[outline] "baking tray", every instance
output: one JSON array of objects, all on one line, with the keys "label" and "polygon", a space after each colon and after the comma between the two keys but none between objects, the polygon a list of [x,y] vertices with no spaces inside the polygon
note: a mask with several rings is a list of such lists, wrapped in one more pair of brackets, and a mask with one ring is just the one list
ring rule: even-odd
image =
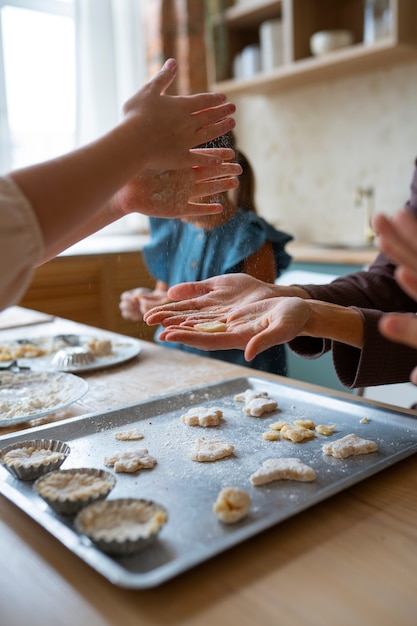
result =
[{"label": "baking tray", "polygon": [[[417,451],[417,421],[411,413],[366,403],[354,397],[348,398],[255,377],[245,377],[199,387],[101,413],[92,414],[30,429],[30,438],[50,438],[63,440],[71,446],[71,453],[62,468],[86,466],[104,468],[104,457],[116,451],[134,447],[147,448],[159,463],[151,470],[143,470],[136,474],[116,474],[117,484],[110,497],[141,497],[155,500],[167,508],[170,517],[156,542],[136,555],[112,557],[100,552],[89,540],[75,532],[72,518],[55,514],[34,492],[31,485],[14,478],[0,466],[0,492],[40,524],[65,546],[115,585],[139,589],[154,587],[376,473]],[[259,487],[252,486],[249,477],[265,460],[277,456],[298,457],[316,469],[317,479],[310,483],[278,481]],[[261,436],[271,423],[281,419],[290,422],[303,417],[324,424],[334,423],[337,429],[331,437],[318,436],[304,444],[295,444],[289,441],[266,441]],[[245,489],[252,497],[252,508],[247,518],[234,525],[223,525],[211,510],[221,488],[231,485]],[[378,452],[341,460],[323,455],[321,445],[350,433],[378,442]],[[235,455],[213,463],[198,463],[190,460],[190,451],[197,437],[222,438],[235,445]],[[235,402],[234,395],[249,388],[265,391],[280,404],[277,411],[261,418],[249,417],[242,412],[243,404]],[[200,405],[222,408],[224,421],[216,428],[190,427],[181,422],[180,417],[187,409]],[[145,435],[142,441],[116,441],[115,431],[137,427]],[[28,439],[27,432],[0,437],[0,447]]]}]

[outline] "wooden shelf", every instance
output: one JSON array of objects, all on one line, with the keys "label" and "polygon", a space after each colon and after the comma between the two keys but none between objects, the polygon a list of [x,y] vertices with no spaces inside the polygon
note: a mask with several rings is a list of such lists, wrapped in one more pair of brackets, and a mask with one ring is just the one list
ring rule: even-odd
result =
[{"label": "wooden shelf", "polygon": [[228,94],[259,95],[267,95],[274,91],[277,92],[282,89],[301,87],[315,82],[336,79],[341,77],[384,68],[395,65],[399,63],[410,62],[417,59],[417,46],[407,45],[396,45],[389,41],[382,41],[370,46],[357,44],[320,58],[306,58],[278,68],[272,72],[258,74],[247,80],[228,80],[215,83],[210,87],[215,91]]},{"label": "wooden shelf", "polygon": [[[417,2],[413,0],[391,0],[391,35],[371,44],[364,44],[364,0],[254,0],[246,3],[233,5],[213,21],[211,43],[208,54],[208,64],[211,69],[211,89],[229,94],[254,94],[267,95],[274,91],[301,86],[307,84],[383,68],[417,59]],[[259,45],[259,29],[264,20],[282,19],[283,52],[284,64],[271,71],[257,73],[249,78],[233,79],[233,58],[249,45]],[[355,44],[320,57],[312,57],[310,50],[310,38],[315,31],[344,27],[353,33]]]}]

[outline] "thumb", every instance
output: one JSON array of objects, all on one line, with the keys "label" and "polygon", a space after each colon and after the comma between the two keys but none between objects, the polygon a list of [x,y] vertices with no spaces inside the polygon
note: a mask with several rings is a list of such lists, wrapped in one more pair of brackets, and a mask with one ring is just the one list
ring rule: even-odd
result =
[{"label": "thumb", "polygon": [[159,94],[164,94],[175,78],[177,73],[177,63],[175,59],[169,58],[164,64],[159,72],[155,76],[152,80],[153,85],[154,89],[158,91]]}]

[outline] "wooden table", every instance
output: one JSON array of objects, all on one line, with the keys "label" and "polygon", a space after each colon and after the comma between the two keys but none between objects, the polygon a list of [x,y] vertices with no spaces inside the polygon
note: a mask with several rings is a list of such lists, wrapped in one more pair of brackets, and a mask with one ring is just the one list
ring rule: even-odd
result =
[{"label": "wooden table", "polygon": [[[91,569],[5,498],[0,497],[0,621],[2,626],[100,626],[205,625],[245,625],[413,626],[417,625],[417,455],[401,462],[226,552],[153,590],[128,590],[116,587]],[[39,423],[111,408],[193,386],[249,374],[245,368],[162,348],[145,342],[141,356],[126,364],[86,375],[90,388],[83,400]],[[56,318],[53,322],[0,332],[0,342],[8,338],[59,332],[96,332],[91,328]],[[264,376],[274,380],[280,377]]]}]

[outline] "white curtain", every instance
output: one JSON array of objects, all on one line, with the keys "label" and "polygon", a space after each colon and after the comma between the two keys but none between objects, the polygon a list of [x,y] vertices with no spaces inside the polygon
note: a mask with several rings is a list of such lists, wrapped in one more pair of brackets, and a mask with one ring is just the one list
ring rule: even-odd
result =
[{"label": "white curtain", "polygon": [[[145,30],[143,26],[143,0],[75,0],[75,13],[77,40],[77,78],[78,82],[77,121],[77,144],[82,145],[94,139],[112,128],[120,119],[122,105],[147,79]],[[147,219],[135,214],[126,217],[100,232],[111,234],[127,230],[143,230],[147,225]]]},{"label": "white curtain", "polygon": [[82,144],[95,138],[115,125],[119,119],[123,102],[135,92],[146,79],[146,68],[145,35],[142,21],[141,0],[76,0],[77,65],[78,87],[78,143]]}]

